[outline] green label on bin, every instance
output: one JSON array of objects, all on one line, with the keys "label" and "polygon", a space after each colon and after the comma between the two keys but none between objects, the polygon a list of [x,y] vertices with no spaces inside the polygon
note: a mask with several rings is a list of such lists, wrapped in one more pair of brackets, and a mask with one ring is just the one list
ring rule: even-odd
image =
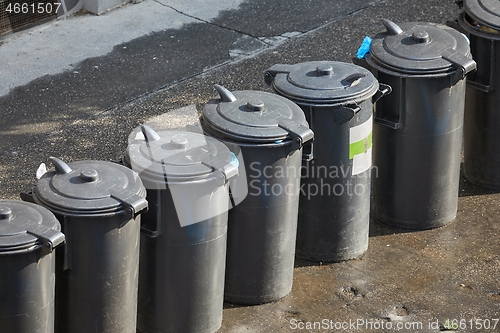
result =
[{"label": "green label on bin", "polygon": [[372,128],[373,120],[371,116],[367,121],[357,126],[355,126],[350,129],[349,152],[349,158],[353,160],[352,176],[353,175],[359,174],[367,170],[371,167],[372,153]]},{"label": "green label on bin", "polygon": [[372,132],[370,132],[368,136],[365,138],[359,141],[350,144],[349,151],[350,159],[353,159],[355,155],[366,153],[372,146]]}]

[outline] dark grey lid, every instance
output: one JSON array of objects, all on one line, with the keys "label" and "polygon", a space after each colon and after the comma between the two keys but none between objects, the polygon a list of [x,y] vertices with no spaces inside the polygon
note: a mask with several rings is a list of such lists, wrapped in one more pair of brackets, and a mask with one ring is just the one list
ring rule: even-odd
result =
[{"label": "dark grey lid", "polygon": [[378,82],[369,70],[353,64],[333,61],[315,61],[289,65],[275,65],[266,71],[266,80],[277,93],[299,103],[302,102],[316,104],[331,104],[342,105],[365,100],[373,96],[378,91]]},{"label": "dark grey lid", "polygon": [[213,99],[204,106],[202,116],[204,129],[209,128],[211,133],[216,133],[218,137],[239,141],[257,143],[272,143],[285,140],[294,140],[300,144],[313,139],[313,133],[309,128],[302,109],[296,104],[285,98],[275,94],[259,91],[236,91],[231,93],[227,89],[216,85],[215,87],[221,98]]},{"label": "dark grey lid", "polygon": [[145,199],[145,189],[137,173],[124,166],[112,162],[96,161],[78,161],[67,164],[56,158],[52,157],[48,159],[55,165],[55,171],[46,172],[39,180],[33,194],[38,201],[55,213],[71,216],[94,215],[112,215],[124,212],[132,217],[147,209],[148,205]]},{"label": "dark grey lid", "polygon": [[50,211],[43,207],[31,203],[20,201],[0,200],[0,255],[3,255],[33,251],[41,248],[44,254],[52,252],[53,248],[64,242],[65,237],[60,231],[60,225],[57,219]]},{"label": "dark grey lid", "polygon": [[467,14],[473,18],[478,22],[491,28],[498,30],[500,30],[500,1],[496,0],[463,0],[464,8]]},{"label": "dark grey lid", "polygon": [[126,154],[127,164],[143,178],[163,184],[168,182],[183,181],[206,178],[221,170],[226,180],[238,174],[238,167],[231,163],[233,159],[229,149],[220,141],[202,134],[182,131],[166,131],[156,132],[146,125],[142,125],[133,131],[129,137],[129,143]]},{"label": "dark grey lid", "polygon": [[460,71],[463,77],[476,68],[476,63],[471,59],[470,50],[467,38],[455,29],[443,25],[432,23],[402,23],[398,25],[388,20],[382,20],[387,30],[376,35],[371,44],[370,53],[365,57],[369,64],[379,69],[391,72],[418,75],[440,74],[445,75]]}]

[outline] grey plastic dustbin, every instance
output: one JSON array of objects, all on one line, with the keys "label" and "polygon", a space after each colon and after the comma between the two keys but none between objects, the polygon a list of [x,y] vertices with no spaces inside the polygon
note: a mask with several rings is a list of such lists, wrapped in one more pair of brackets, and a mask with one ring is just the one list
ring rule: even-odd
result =
[{"label": "grey plastic dustbin", "polygon": [[115,163],[98,161],[80,161],[67,164],[55,157],[49,158],[56,170],[48,172],[41,177],[31,193],[33,201],[51,210],[60,221],[62,230],[66,237],[66,245],[57,252],[56,281],[56,296],[55,333],[86,333],[90,332],[109,333],[136,333],[139,248],[140,214],[147,209],[146,192],[138,175],[130,169]]},{"label": "grey plastic dustbin", "polygon": [[126,165],[137,171],[147,189],[147,196],[151,209],[142,216],[138,314],[138,330],[142,333],[189,332],[216,332],[222,321],[224,277],[226,255],[227,221],[229,205],[229,180],[238,175],[238,167],[232,163],[233,159],[229,149],[219,141],[201,134],[181,131],[155,131],[144,124],[131,133],[127,150],[123,160]]},{"label": "grey plastic dustbin", "polygon": [[498,0],[463,0],[464,11],[458,18],[459,28],[467,34],[470,40],[471,53],[477,63],[477,71],[467,77],[464,132],[464,173],[466,178],[473,183],[488,188],[500,190],[500,114],[499,110],[500,98],[500,8]]},{"label": "grey plastic dustbin", "polygon": [[377,99],[390,91],[390,87],[385,86],[379,92],[379,84],[370,71],[357,65],[332,61],[314,61],[292,65],[274,65],[266,71],[266,81],[274,92],[288,98],[299,105],[305,113],[308,122],[315,135],[312,151],[304,152],[302,188],[300,200],[296,252],[296,257],[303,259],[322,262],[334,262],[356,258],[367,250],[370,212],[373,110],[372,97]]},{"label": "grey plastic dustbin", "polygon": [[45,208],[31,203],[16,201],[0,200],[0,328],[1,332],[24,333],[54,333],[54,302],[55,272],[55,247],[63,243],[65,238],[60,231],[60,225],[55,216]]},{"label": "grey plastic dustbin", "polygon": [[366,59],[379,82],[392,86],[392,93],[378,102],[375,107],[373,139],[373,163],[378,173],[372,177],[373,189],[373,213],[377,219],[389,225],[406,229],[426,229],[443,226],[455,218],[457,209],[465,94],[465,76],[476,69],[476,64],[471,58],[467,38],[455,29],[435,23],[403,23],[399,25],[387,20],[382,20],[387,30],[375,36]]},{"label": "grey plastic dustbin", "polygon": [[242,201],[229,211],[228,240],[225,289],[225,300],[232,303],[243,304],[258,304],[277,300],[287,295],[292,287],[300,181],[302,145],[313,138],[313,133],[309,128],[302,110],[294,103],[278,95],[257,91],[239,91],[231,92],[220,86],[216,86],[220,97],[210,101],[203,107],[202,126],[205,133],[221,140],[237,155],[241,149],[242,160],[240,174],[246,174],[248,185],[248,194]]}]

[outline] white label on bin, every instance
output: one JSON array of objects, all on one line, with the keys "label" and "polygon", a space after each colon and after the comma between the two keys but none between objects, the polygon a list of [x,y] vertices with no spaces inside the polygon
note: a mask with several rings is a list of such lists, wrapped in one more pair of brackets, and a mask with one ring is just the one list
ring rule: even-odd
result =
[{"label": "white label on bin", "polygon": [[373,121],[371,116],[367,121],[361,124],[350,129],[349,148],[349,158],[353,160],[352,174],[353,176],[361,173],[371,168],[372,162],[372,129]]}]

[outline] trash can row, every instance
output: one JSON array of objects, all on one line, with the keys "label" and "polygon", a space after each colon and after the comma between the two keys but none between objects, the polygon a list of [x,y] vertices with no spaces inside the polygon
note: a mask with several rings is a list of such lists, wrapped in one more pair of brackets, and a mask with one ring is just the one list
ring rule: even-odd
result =
[{"label": "trash can row", "polygon": [[[122,166],[111,162],[85,161],[66,163],[56,158],[49,158],[56,170],[45,173],[25,200],[38,203],[0,202],[0,256],[1,274],[24,272],[4,279],[16,285],[32,285],[20,279],[34,279],[38,285],[32,297],[39,297],[30,320],[19,319],[19,313],[27,313],[26,304],[15,296],[20,292],[3,289],[17,306],[10,307],[13,319],[4,325],[17,332],[53,332],[51,317],[55,317],[55,332],[135,332],[136,326],[140,332],[215,332],[221,325],[223,300],[239,304],[260,304],[284,298],[292,288],[294,258],[330,262],[353,259],[367,251],[370,211],[385,224],[408,229],[426,229],[444,225],[456,216],[466,77],[476,66],[470,54],[467,38],[452,28],[430,23],[395,23],[383,20],[386,31],[375,36],[362,66],[332,61],[319,61],[290,65],[274,65],[266,71],[265,78],[273,93],[254,91],[230,91],[216,84],[218,95],[204,106],[201,118],[203,134],[181,131],[156,131],[144,124],[131,133]],[[44,317],[36,314],[44,307]],[[55,312],[53,292],[55,284]]]}]

